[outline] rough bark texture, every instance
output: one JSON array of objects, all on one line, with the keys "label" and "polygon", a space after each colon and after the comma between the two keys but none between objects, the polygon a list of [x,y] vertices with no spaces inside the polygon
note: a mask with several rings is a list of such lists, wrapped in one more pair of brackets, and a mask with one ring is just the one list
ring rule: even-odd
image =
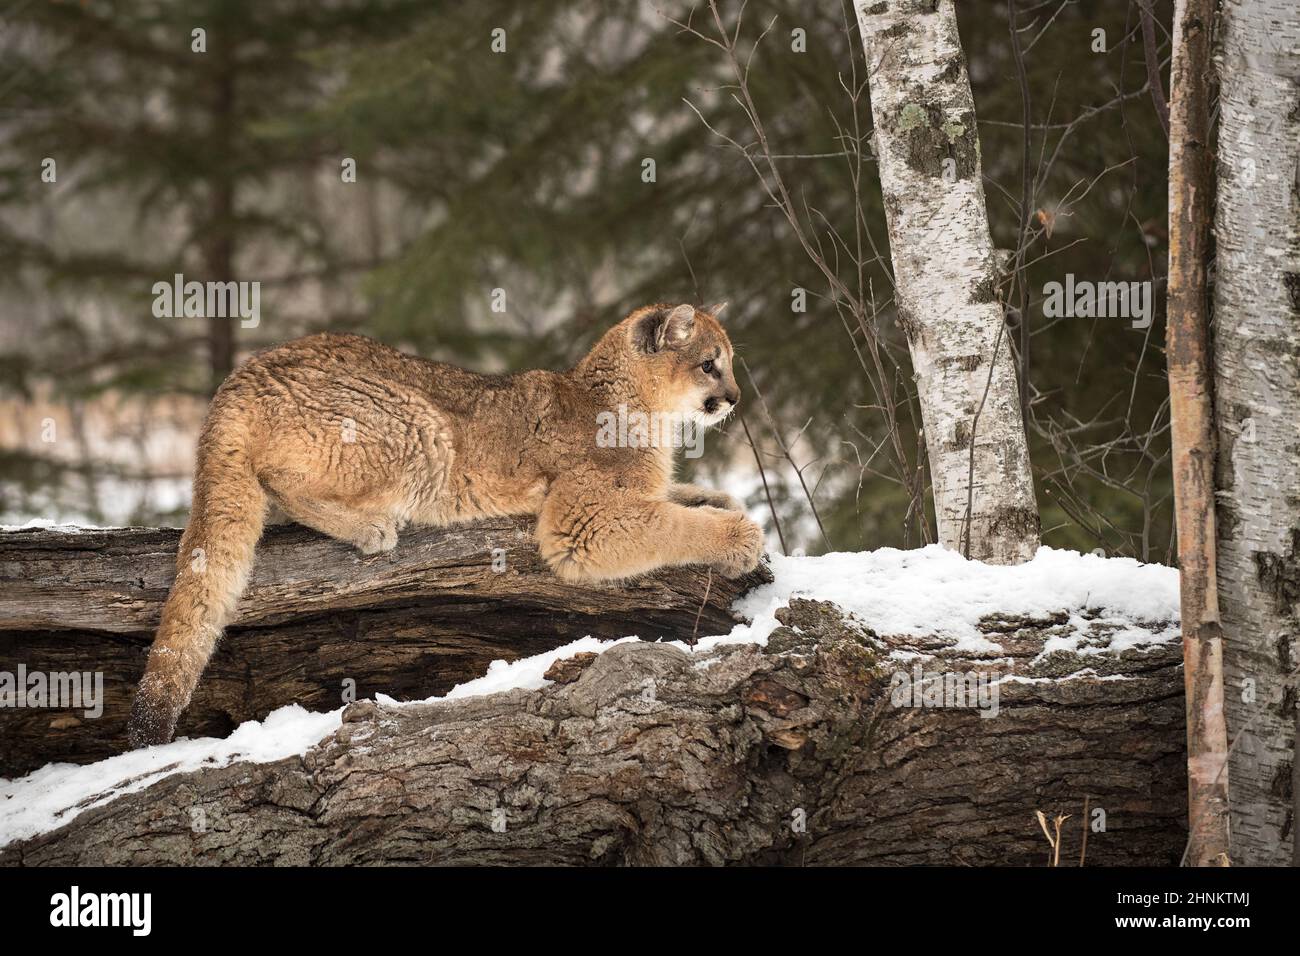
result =
[{"label": "rough bark texture", "polygon": [[1293,0],[1225,0],[1221,23],[1219,179],[1215,224],[1217,245],[1214,365],[1220,448],[1218,475],[1219,593],[1224,626],[1228,729],[1235,742],[1230,764],[1233,859],[1247,865],[1287,864],[1291,859],[1295,820],[1292,769],[1295,754],[1297,641],[1300,637],[1300,195],[1300,9]]},{"label": "rough bark texture", "polygon": [[[698,568],[677,569],[618,586],[578,587],[562,583],[540,563],[528,522],[498,519],[452,529],[408,531],[394,551],[370,557],[300,527],[272,527],[259,546],[256,566],[239,609],[177,730],[180,736],[224,736],[238,724],[295,701],[310,709],[329,710],[342,704],[346,680],[358,699],[382,692],[401,699],[422,699],[482,675],[491,661],[533,655],[587,635],[689,638],[697,627],[700,634],[727,632],[735,622],[728,607],[745,588],[771,577],[764,570],[736,582]],[[0,776],[19,775],[54,760],[86,763],[122,750],[129,707],[174,570],[179,530],[116,529],[73,533],[45,530],[0,533],[0,671],[103,672],[105,702],[102,718],[84,719],[80,710],[0,709]]]},{"label": "rough bark texture", "polygon": [[1214,469],[1215,461],[1214,413],[1210,384],[1209,329],[1206,271],[1211,194],[1209,69],[1211,0],[1181,0],[1175,6],[1171,89],[1169,205],[1170,255],[1168,289],[1167,362],[1170,393],[1172,459],[1184,643],[1191,826],[1192,836],[1187,863],[1197,866],[1228,864],[1228,746],[1224,714],[1223,645],[1216,586]]},{"label": "rough bark texture", "polygon": [[[794,599],[767,646],[721,646],[697,658],[665,644],[631,643],[554,668],[548,687],[400,709],[362,702],[349,707],[340,730],[300,757],[179,774],[89,811],[57,830],[0,850],[2,864],[273,864],[442,863],[477,864],[1044,864],[1050,853],[1033,813],[1071,814],[1062,831],[1061,865],[1077,865],[1088,811],[1087,856],[1088,865],[1176,864],[1185,844],[1185,763],[1180,657],[1176,641],[1114,655],[1041,654],[1044,639],[1068,627],[1065,614],[1045,620],[987,619],[982,628],[1003,650],[972,660],[931,639],[873,635],[825,603]],[[1019,675],[1000,684],[999,715],[984,719],[971,709],[895,707],[890,697],[893,672],[919,663],[929,670]],[[886,659],[892,649],[918,655],[902,663]],[[1092,623],[1097,639],[1105,641],[1107,624]]]},{"label": "rough bark texture", "polygon": [[908,338],[922,412],[940,543],[963,552],[969,533],[969,556],[992,563],[1015,564],[1032,557],[1039,543],[1039,523],[1011,346],[997,292],[1002,268],[990,239],[973,100],[951,0],[854,0],[868,64],[876,151],[886,212],[900,323]]}]

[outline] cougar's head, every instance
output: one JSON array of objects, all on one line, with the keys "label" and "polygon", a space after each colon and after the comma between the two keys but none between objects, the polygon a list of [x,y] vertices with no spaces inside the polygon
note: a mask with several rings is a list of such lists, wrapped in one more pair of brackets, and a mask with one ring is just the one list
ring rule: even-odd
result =
[{"label": "cougar's head", "polygon": [[632,314],[626,322],[629,345],[639,358],[642,369],[642,392],[656,410],[678,413],[706,426],[721,422],[738,404],[740,395],[733,371],[733,348],[725,331],[716,317],[727,304],[722,303],[705,310],[688,305],[648,307]]}]

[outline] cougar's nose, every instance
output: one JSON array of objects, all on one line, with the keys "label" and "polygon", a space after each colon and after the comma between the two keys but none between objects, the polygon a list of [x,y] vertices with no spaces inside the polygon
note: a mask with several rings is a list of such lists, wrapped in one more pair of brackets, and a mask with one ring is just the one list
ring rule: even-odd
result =
[{"label": "cougar's nose", "polygon": [[725,393],[724,398],[733,406],[738,405],[740,394],[738,388],[729,392]]}]

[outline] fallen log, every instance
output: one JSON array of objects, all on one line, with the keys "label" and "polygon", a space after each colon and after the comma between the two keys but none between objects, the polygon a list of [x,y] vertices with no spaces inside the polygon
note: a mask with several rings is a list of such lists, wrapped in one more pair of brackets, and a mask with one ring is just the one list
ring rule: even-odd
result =
[{"label": "fallen log", "polygon": [[[366,558],[352,548],[297,526],[272,527],[263,538],[247,591],[180,724],[178,736],[225,736],[237,726],[291,702],[322,711],[381,692],[399,699],[423,699],[482,675],[494,659],[512,660],[558,647],[584,636],[682,639],[729,630],[735,621],[729,606],[743,590],[771,577],[763,569],[742,580],[729,580],[700,568],[675,569],[619,585],[577,587],[561,582],[540,562],[527,520],[496,519],[449,529],[407,531],[394,551]],[[82,709],[0,708],[0,777],[15,777],[52,761],[91,762],[122,750],[129,707],[174,571],[179,531],[172,529],[33,530],[0,532],[0,672],[96,672],[103,675],[103,716],[89,720]]]},{"label": "fallen log", "polygon": [[[1151,643],[1132,640],[1138,628],[1076,611],[1033,618],[985,616],[979,643],[874,632],[826,602],[793,598],[766,644],[720,644],[695,654],[677,645],[630,642],[552,666],[552,684],[463,699],[393,707],[361,700],[344,710],[341,725],[303,753],[266,763],[239,762],[165,777],[136,792],[109,793],[64,825],[0,849],[0,864],[676,864],[971,864],[1076,865],[1086,856],[1087,865],[1176,865],[1185,843],[1186,787],[1180,644],[1167,625]],[[984,693],[962,701],[934,691],[933,675],[968,674]],[[1065,819],[1054,854],[1034,814]]]}]

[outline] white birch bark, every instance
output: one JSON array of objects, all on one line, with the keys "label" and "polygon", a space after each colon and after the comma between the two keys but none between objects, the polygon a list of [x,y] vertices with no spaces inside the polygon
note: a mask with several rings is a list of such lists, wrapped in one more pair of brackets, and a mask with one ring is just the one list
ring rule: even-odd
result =
[{"label": "white birch bark", "polygon": [[969,556],[992,563],[1015,564],[1033,557],[1039,542],[1039,521],[1009,336],[996,292],[1001,267],[991,242],[983,187],[974,105],[951,0],[854,0],[868,66],[876,152],[882,186],[894,272],[899,321],[908,338],[921,406],[940,542],[947,547],[964,551],[969,503]]},{"label": "white birch bark", "polygon": [[1221,17],[1219,180],[1215,221],[1217,245],[1214,341],[1216,412],[1218,424],[1218,583],[1224,636],[1225,697],[1229,738],[1235,740],[1228,774],[1232,816],[1232,857],[1240,865],[1290,864],[1296,824],[1291,776],[1295,752],[1296,684],[1291,674],[1300,655],[1300,197],[1300,7],[1295,0],[1224,0]]}]

